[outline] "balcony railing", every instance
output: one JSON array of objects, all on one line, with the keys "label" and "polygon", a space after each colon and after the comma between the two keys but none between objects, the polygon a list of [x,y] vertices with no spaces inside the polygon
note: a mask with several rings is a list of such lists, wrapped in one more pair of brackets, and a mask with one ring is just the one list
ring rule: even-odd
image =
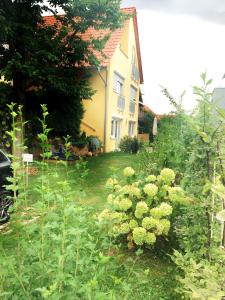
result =
[{"label": "balcony railing", "polygon": [[118,98],[117,103],[117,107],[122,110],[124,110],[125,106],[125,98],[123,96],[119,95]]},{"label": "balcony railing", "polygon": [[134,114],[135,112],[135,102],[131,101],[130,100],[129,111],[130,113]]}]

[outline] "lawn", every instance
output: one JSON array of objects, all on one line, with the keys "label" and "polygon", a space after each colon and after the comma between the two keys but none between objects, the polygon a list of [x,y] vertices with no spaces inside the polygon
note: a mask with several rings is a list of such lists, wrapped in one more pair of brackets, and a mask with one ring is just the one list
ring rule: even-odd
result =
[{"label": "lawn", "polygon": [[[105,184],[108,178],[116,171],[119,181],[122,176],[122,171],[125,167],[130,166],[134,167],[137,166],[137,158],[135,155],[118,152],[104,154],[94,157],[88,158],[87,163],[88,175],[84,181],[83,186],[85,192],[80,203],[94,207],[99,211],[105,207],[108,190],[105,188]],[[148,300],[173,300],[177,299],[174,292],[175,286],[175,273],[174,265],[170,262],[166,253],[161,252],[163,253],[158,254],[147,253],[141,256],[135,267],[136,271],[145,270],[149,270],[149,278],[152,278],[149,282],[149,292],[150,292]],[[124,253],[135,257],[135,253],[130,253],[124,248]],[[74,167],[73,165],[69,166],[69,170],[72,171]],[[72,176],[76,176],[76,174],[71,172]],[[76,189],[76,184],[74,184],[74,189]]]},{"label": "lawn", "polygon": [[[88,170],[88,174],[82,183],[82,188],[84,191],[81,198],[75,198],[83,205],[91,207],[98,211],[104,208],[106,204],[107,191],[105,188],[105,184],[108,178],[116,171],[119,181],[122,176],[122,170],[127,166],[135,167],[136,162],[137,160],[135,155],[120,153],[109,153],[90,158],[86,161],[86,169]],[[120,249],[120,255],[125,258],[130,257],[135,263],[133,269],[139,274],[143,274],[143,272],[147,272],[147,283],[142,282],[147,286],[143,295],[140,295],[140,299],[157,300],[174,300],[178,299],[174,291],[176,283],[175,280],[176,271],[174,266],[170,261],[166,253],[162,249],[161,253],[154,253],[146,251],[145,253],[138,257],[136,255],[134,251],[128,251],[125,246]],[[80,191],[80,185],[77,185],[77,178],[79,169],[76,169],[76,165],[73,164],[68,166],[68,173],[71,180],[71,186],[76,195],[79,195]],[[63,180],[66,175],[65,167],[59,164],[49,164],[48,174],[53,174],[57,169],[59,176],[58,180]],[[9,234],[2,240],[9,249],[13,247],[13,235]],[[30,179],[30,188],[37,183],[38,176],[32,176]],[[33,192],[31,199],[30,206],[32,206],[32,202],[35,202],[37,195]],[[56,184],[56,179],[52,176],[49,180],[52,185]],[[136,293],[134,289],[134,298],[131,299],[136,299]],[[139,287],[134,287],[135,289]]]},{"label": "lawn", "polygon": [[84,200],[86,204],[95,206],[101,209],[105,202],[107,194],[107,190],[105,188],[105,184],[108,178],[116,171],[118,178],[121,178],[122,171],[125,167],[134,165],[136,159],[135,155],[131,155],[118,152],[114,153],[104,154],[88,159],[87,167],[89,171],[89,173],[86,180],[85,185],[86,196]]}]

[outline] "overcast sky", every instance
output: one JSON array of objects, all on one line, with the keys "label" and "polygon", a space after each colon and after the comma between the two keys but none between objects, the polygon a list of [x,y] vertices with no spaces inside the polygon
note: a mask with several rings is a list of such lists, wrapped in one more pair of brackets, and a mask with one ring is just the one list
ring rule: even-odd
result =
[{"label": "overcast sky", "polygon": [[160,85],[166,86],[173,96],[177,99],[183,91],[186,90],[186,95],[184,99],[185,108],[189,110],[194,106],[195,102],[192,93],[192,86],[200,83],[199,77],[202,72],[207,70],[209,77],[214,79],[214,86],[221,86],[221,79],[225,72],[225,0],[123,0],[123,6],[136,6],[138,13],[138,19],[141,47],[145,83],[142,88],[144,95],[144,102],[152,108],[155,112],[160,113],[170,112],[170,108],[167,100],[162,94],[160,90]]}]

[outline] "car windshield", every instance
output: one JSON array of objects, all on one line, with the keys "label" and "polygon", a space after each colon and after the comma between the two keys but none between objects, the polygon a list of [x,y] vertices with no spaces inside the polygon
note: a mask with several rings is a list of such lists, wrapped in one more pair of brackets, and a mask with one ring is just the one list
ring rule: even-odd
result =
[{"label": "car windshield", "polygon": [[0,151],[0,163],[8,161],[7,158],[3,153],[3,152]]}]

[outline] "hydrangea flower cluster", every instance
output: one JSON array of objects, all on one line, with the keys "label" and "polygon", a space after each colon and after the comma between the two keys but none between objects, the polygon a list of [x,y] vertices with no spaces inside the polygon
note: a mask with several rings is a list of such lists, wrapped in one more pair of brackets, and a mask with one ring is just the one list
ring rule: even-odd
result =
[{"label": "hydrangea flower cluster", "polygon": [[158,188],[155,184],[149,183],[150,184],[146,184],[143,189],[146,194],[150,197],[154,197],[157,193],[158,192]]},{"label": "hydrangea flower cluster", "polygon": [[173,210],[172,206],[164,202],[160,204],[160,206],[153,208],[150,210],[150,215],[156,219],[160,219],[160,218],[168,216],[172,214],[172,210]]},{"label": "hydrangea flower cluster", "polygon": [[126,167],[123,171],[124,176],[127,177],[132,177],[135,173],[134,169],[130,167]]},{"label": "hydrangea flower cluster", "polygon": [[182,188],[180,187],[171,187],[168,189],[169,195],[169,200],[170,198],[171,202],[176,203],[182,203],[186,201],[184,192]]},{"label": "hydrangea flower cluster", "polygon": [[117,184],[118,186],[118,180],[114,178],[109,178],[106,183],[106,188],[111,188],[109,189],[114,188]]},{"label": "hydrangea flower cluster", "polygon": [[109,205],[109,209],[105,209],[98,217],[100,222],[107,221],[110,223],[109,230],[109,234],[116,236],[127,236],[128,248],[131,249],[136,246],[153,246],[159,236],[164,236],[168,235],[171,226],[169,218],[172,213],[174,205],[178,203],[184,203],[185,195],[184,191],[179,187],[174,187],[175,174],[173,170],[167,168],[163,169],[157,177],[154,175],[150,175],[142,179],[136,176],[135,172],[132,168],[128,167],[123,170],[126,185],[120,186],[115,178],[110,178],[107,182],[106,186],[111,188],[111,194],[108,195],[107,202]]},{"label": "hydrangea flower cluster", "polygon": [[134,185],[126,185],[122,190],[124,193],[125,194],[129,195],[131,197],[136,197],[138,199],[142,198],[141,197],[141,192],[139,188]]},{"label": "hydrangea flower cluster", "polygon": [[165,169],[161,170],[160,174],[161,178],[165,183],[169,184],[175,180],[175,174],[173,170],[168,168],[163,168]]},{"label": "hydrangea flower cluster", "polygon": [[150,182],[155,182],[157,178],[156,177],[155,175],[149,175],[148,177],[147,175],[146,181],[152,183]]},{"label": "hydrangea flower cluster", "polygon": [[135,211],[135,216],[137,219],[141,219],[145,213],[147,213],[149,209],[147,203],[143,201],[141,201],[137,203]]},{"label": "hydrangea flower cluster", "polygon": [[132,201],[128,198],[123,198],[119,203],[119,209],[122,211],[126,211],[132,207]]}]

